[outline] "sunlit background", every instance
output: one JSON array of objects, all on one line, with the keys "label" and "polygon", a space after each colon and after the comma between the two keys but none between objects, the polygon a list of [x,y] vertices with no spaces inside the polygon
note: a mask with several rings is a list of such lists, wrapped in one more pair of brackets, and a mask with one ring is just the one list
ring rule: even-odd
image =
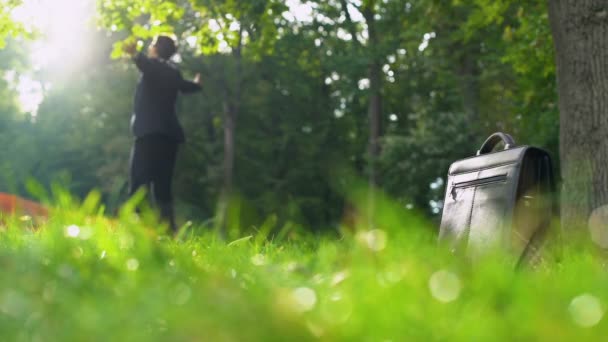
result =
[{"label": "sunlit background", "polygon": [[[29,58],[33,71],[51,73],[54,77],[47,77],[43,80],[33,74],[18,74],[9,71],[5,77],[19,93],[19,103],[22,111],[36,115],[39,106],[44,98],[44,93],[53,85],[53,78],[64,76],[74,70],[76,66],[90,56],[91,40],[94,29],[95,0],[24,0],[22,5],[13,10],[11,15],[14,20],[22,23],[39,34],[38,38],[28,44]],[[310,21],[313,15],[313,8],[310,4],[295,0],[288,0],[286,3],[290,11],[284,14],[285,18],[291,21],[305,22]],[[362,20],[362,16],[355,9],[351,8],[354,21]],[[196,44],[196,37],[190,37],[186,42],[191,45]],[[220,43],[220,50],[228,47]]]},{"label": "sunlit background", "polygon": [[85,59],[90,42],[88,38],[93,28],[94,0],[24,0],[22,5],[13,10],[11,14],[14,20],[24,23],[28,28],[38,33],[38,38],[28,44],[29,59],[35,74],[28,75],[23,74],[19,75],[10,72],[5,75],[6,79],[14,85],[19,94],[19,103],[23,111],[36,115],[37,109],[44,97],[44,92],[52,86],[53,77],[48,77],[44,81],[34,75],[45,72],[55,75],[59,75],[70,72],[73,67]]},{"label": "sunlit background", "polygon": [[[11,15],[14,20],[23,23],[29,28],[38,33],[38,38],[28,43],[29,61],[32,67],[33,72],[28,74],[18,74],[14,72],[6,72],[4,77],[15,88],[19,95],[18,100],[22,111],[36,116],[37,110],[44,98],[44,94],[53,86],[53,81],[59,78],[65,79],[78,70],[77,66],[84,62],[92,57],[95,40],[93,34],[96,30],[94,24],[95,0],[24,0],[22,5],[13,10]],[[306,1],[296,0],[287,0],[285,3],[290,10],[282,14],[284,18],[291,22],[307,23],[311,21],[313,17],[322,22],[332,20],[324,17],[315,11],[315,4]],[[364,18],[356,7],[349,3],[348,8],[351,19],[355,22],[364,23]],[[212,20],[210,24],[212,30],[217,32],[220,43],[219,50],[225,52],[228,48],[227,44],[222,41],[219,25],[214,26]],[[431,39],[435,37],[435,33],[431,32],[424,35],[419,48],[420,52],[427,48]],[[338,33],[339,38],[345,40],[352,40],[351,34],[341,29]],[[359,89],[365,89],[369,86],[369,80],[363,78],[359,83]],[[190,37],[185,40],[191,47],[197,44],[197,37]],[[392,78],[391,70],[383,70],[389,74],[389,82]],[[365,30],[359,39],[366,40]],[[333,79],[329,78],[326,83],[331,83]],[[39,77],[42,72],[46,77]],[[396,117],[390,120],[395,121]]]}]

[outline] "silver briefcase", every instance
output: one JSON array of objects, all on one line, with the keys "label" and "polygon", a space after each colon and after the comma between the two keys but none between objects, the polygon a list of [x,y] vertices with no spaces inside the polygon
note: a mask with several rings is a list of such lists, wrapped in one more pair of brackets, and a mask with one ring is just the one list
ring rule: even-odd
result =
[{"label": "silver briefcase", "polygon": [[[452,251],[475,257],[493,248],[498,248],[513,254],[517,258],[519,263],[529,263],[537,260],[554,213],[552,196],[554,192],[554,180],[550,155],[545,150],[528,146],[517,146],[510,135],[502,133],[495,133],[484,142],[476,156],[458,161],[452,164],[449,170],[439,237],[440,242],[447,244]],[[494,151],[502,142],[505,149]]]}]

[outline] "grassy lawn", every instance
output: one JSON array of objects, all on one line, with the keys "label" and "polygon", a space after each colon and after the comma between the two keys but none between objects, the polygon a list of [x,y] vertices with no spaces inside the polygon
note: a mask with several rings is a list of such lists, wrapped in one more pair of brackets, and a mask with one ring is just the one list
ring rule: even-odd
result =
[{"label": "grassy lawn", "polygon": [[513,271],[510,258],[496,256],[474,262],[457,260],[437,247],[432,229],[422,228],[418,220],[384,212],[376,230],[338,239],[289,234],[282,241],[266,242],[258,236],[225,243],[195,227],[178,241],[169,239],[125,211],[119,220],[112,221],[95,214],[97,206],[85,203],[77,208],[56,209],[49,221],[37,230],[27,229],[32,223],[26,218],[5,218],[6,228],[0,236],[0,333],[5,341],[296,341],[319,340],[327,341],[486,340],[542,340],[551,341],[600,340],[608,335],[608,324],[602,318],[608,299],[608,276],[601,258],[574,248],[564,250],[560,262],[549,262],[535,270]]}]

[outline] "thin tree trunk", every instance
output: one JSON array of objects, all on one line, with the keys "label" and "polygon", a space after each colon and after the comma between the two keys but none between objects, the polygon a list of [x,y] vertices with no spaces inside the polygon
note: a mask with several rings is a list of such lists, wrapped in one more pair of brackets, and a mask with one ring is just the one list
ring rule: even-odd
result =
[{"label": "thin tree trunk", "polygon": [[381,121],[382,99],[380,90],[381,88],[381,68],[378,62],[373,62],[369,69],[370,89],[370,98],[368,107],[369,125],[369,160],[370,170],[369,174],[370,200],[370,216],[372,216],[375,210],[374,199],[374,192],[378,183],[377,166],[377,162],[380,152],[380,147]]},{"label": "thin tree trunk", "polygon": [[604,0],[549,0],[549,13],[555,43],[560,115],[560,151],[563,180],[562,189],[562,225],[566,231],[585,226],[591,212],[596,208],[608,204],[608,3]]},{"label": "thin tree trunk", "polygon": [[380,147],[379,142],[381,126],[382,94],[381,96],[382,78],[382,74],[381,63],[377,55],[377,51],[379,44],[379,38],[376,31],[375,12],[374,7],[376,1],[370,1],[362,11],[368,27],[368,33],[369,39],[367,48],[371,57],[368,72],[370,85],[369,90],[368,116],[369,118],[369,145],[368,149],[369,159],[369,212],[370,225],[373,224],[373,218],[375,210],[375,198],[374,194],[377,183],[377,160],[380,153]]},{"label": "thin tree trunk", "polygon": [[463,54],[460,64],[458,73],[461,79],[461,83],[463,107],[466,114],[471,123],[478,123],[479,117],[479,84],[478,80],[479,74],[476,62],[479,55],[476,51],[472,51],[473,49],[469,47]]},{"label": "thin tree trunk", "polygon": [[234,143],[235,125],[234,116],[231,107],[230,99],[227,95],[223,102],[223,133],[224,137],[222,166],[223,170],[223,179],[218,206],[217,217],[217,227],[220,237],[227,238],[228,220],[229,204],[232,191],[232,184],[234,168],[234,160],[235,148]]},{"label": "thin tree trunk", "polygon": [[241,105],[242,95],[241,97],[243,79],[242,64],[243,28],[241,24],[237,45],[233,50],[233,56],[235,60],[235,88],[232,96],[230,96],[230,92],[226,92],[224,104],[224,149],[223,172],[223,186],[220,199],[220,203],[219,218],[220,222],[219,227],[221,236],[225,238],[228,226],[230,203],[233,193],[234,172],[236,148],[235,143],[236,125]]}]

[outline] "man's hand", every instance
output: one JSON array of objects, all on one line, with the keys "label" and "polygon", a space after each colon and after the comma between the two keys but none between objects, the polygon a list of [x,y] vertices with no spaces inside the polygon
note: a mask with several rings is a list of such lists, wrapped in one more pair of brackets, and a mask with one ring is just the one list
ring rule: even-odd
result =
[{"label": "man's hand", "polygon": [[136,54],[137,50],[137,42],[133,41],[131,42],[127,42],[123,44],[123,51],[130,56],[134,56]]},{"label": "man's hand", "polygon": [[194,78],[193,82],[198,85],[202,84],[201,83],[201,77],[200,73],[197,73]]}]

